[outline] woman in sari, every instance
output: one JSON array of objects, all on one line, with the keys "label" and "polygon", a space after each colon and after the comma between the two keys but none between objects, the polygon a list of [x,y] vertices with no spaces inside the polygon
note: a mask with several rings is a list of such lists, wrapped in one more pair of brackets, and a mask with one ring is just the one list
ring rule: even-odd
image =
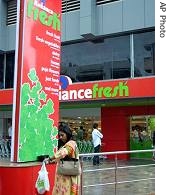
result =
[{"label": "woman in sari", "polygon": [[[49,162],[57,162],[61,159],[67,160],[67,159],[71,158],[75,158],[79,156],[78,148],[75,141],[72,140],[72,133],[69,127],[65,125],[63,125],[59,127],[59,150],[55,153],[53,157],[49,158]],[[55,179],[53,191],[52,195],[79,195],[80,191],[80,175],[76,176],[71,176],[59,175],[57,172],[57,168],[56,170]]]}]

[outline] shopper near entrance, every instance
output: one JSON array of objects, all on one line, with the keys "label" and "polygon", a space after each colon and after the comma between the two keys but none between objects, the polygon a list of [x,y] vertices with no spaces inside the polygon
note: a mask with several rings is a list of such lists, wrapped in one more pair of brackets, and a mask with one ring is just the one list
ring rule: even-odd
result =
[{"label": "shopper near entrance", "polygon": [[[98,153],[100,152],[101,144],[101,139],[103,138],[103,134],[98,130],[98,124],[96,123],[93,124],[92,139],[94,147],[94,153]],[[97,155],[93,157],[93,165],[98,165],[100,164],[100,160],[98,155]]]},{"label": "shopper near entrance", "polygon": [[[59,150],[55,153],[53,157],[45,159],[45,162],[48,163],[58,163],[60,159],[67,160],[71,159],[72,158],[78,157],[79,153],[78,148],[75,141],[73,140],[72,139],[72,132],[68,126],[66,125],[60,125],[59,128],[59,140],[60,146]],[[72,176],[60,175],[57,173],[57,169],[56,169],[54,186],[53,189],[52,195],[79,195],[80,191],[80,175],[76,176]]]},{"label": "shopper near entrance", "polygon": [[77,133],[77,141],[83,141],[84,135],[84,131],[83,126],[80,126]]}]

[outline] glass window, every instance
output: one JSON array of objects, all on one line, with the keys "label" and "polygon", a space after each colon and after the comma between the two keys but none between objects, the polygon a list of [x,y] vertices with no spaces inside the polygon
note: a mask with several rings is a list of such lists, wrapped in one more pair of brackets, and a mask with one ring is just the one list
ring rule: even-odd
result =
[{"label": "glass window", "polygon": [[3,89],[4,87],[4,55],[2,54],[0,54],[0,89]]},{"label": "glass window", "polygon": [[12,53],[7,53],[6,56],[6,67],[5,82],[5,88],[13,88],[14,74],[14,70],[15,58],[15,54],[14,52]]},{"label": "glass window", "polygon": [[[153,147],[154,141],[155,141],[153,136],[155,131],[155,117],[154,115],[148,116],[150,115],[147,115],[143,116],[131,116],[130,119],[130,149],[133,150],[141,150],[152,149]],[[152,157],[153,154],[151,153],[145,153],[147,154],[141,153],[135,153],[130,155],[132,156],[130,157],[141,158],[148,158]]]},{"label": "glass window", "polygon": [[134,70],[134,75],[135,77],[146,76],[150,76],[155,75],[155,31],[151,32],[147,32],[138,34],[134,34],[134,63],[135,61]]},{"label": "glass window", "polygon": [[101,41],[85,42],[62,46],[61,70],[61,74],[67,75],[71,78],[73,82],[79,82],[88,81],[103,80],[123,78],[127,78],[130,77],[130,45],[129,36],[119,36],[121,37],[108,38],[100,40]]}]

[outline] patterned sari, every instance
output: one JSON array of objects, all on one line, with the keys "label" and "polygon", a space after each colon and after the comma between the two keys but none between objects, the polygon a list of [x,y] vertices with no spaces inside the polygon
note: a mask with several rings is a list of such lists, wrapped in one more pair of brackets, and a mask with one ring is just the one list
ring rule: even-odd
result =
[{"label": "patterned sari", "polygon": [[[55,179],[54,186],[52,195],[78,195],[80,192],[80,176],[66,176],[57,174],[57,170],[56,168]],[[72,140],[71,140],[68,142],[61,148],[55,153],[55,156],[56,160],[63,158],[68,155],[69,157],[74,158],[77,156],[78,158],[78,150],[76,146],[76,142]]]}]

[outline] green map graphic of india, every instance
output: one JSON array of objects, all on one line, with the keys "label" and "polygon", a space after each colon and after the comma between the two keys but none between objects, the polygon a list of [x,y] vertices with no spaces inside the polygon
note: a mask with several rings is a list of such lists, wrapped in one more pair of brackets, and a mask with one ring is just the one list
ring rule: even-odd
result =
[{"label": "green map graphic of india", "polygon": [[19,146],[18,161],[23,162],[29,161],[33,161],[37,160],[37,156],[47,154],[52,155],[55,147],[57,147],[58,142],[57,138],[58,130],[56,126],[54,126],[54,120],[50,118],[50,115],[54,113],[54,104],[51,98],[47,99],[47,94],[42,90],[42,86],[36,73],[36,71],[33,67],[28,74],[28,77],[31,83],[23,83],[21,90],[21,100],[20,121],[19,142]]}]

